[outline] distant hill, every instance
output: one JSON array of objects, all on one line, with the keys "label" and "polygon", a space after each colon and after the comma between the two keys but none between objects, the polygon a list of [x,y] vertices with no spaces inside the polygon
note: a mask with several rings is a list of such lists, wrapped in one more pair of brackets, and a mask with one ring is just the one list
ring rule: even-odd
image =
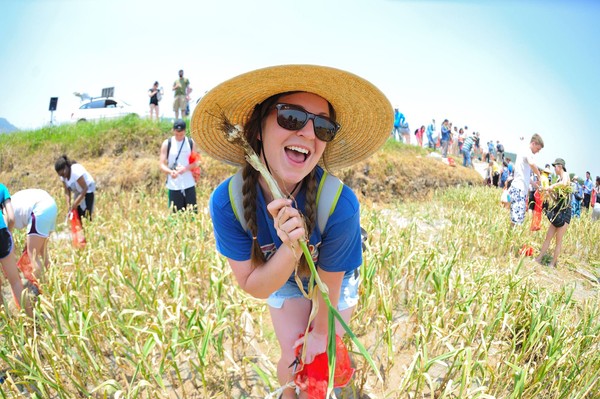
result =
[{"label": "distant hill", "polygon": [[[165,186],[164,174],[159,170],[157,150],[163,141],[172,132],[172,123],[165,121],[158,123],[142,118],[126,117],[112,121],[82,124],[68,124],[17,134],[12,137],[0,136],[0,182],[9,182],[13,190],[31,187],[41,188],[51,192],[60,188],[56,183],[56,173],[53,167],[39,167],[39,165],[53,165],[59,155],[65,154],[83,164],[95,179],[97,188],[117,191],[139,189],[155,192]],[[451,167],[441,161],[441,157],[430,157],[429,150],[388,140],[383,149],[373,156],[351,167],[336,171],[336,175],[356,192],[358,198],[380,203],[415,199],[421,201],[432,198],[435,190],[465,185],[474,186],[483,184],[482,176],[473,169],[462,168],[462,160],[455,159],[456,167]],[[236,169],[204,155],[201,162],[202,170],[202,183],[198,182],[197,190],[212,190],[227,176],[235,173]],[[28,158],[37,161],[28,163],[24,167],[22,154],[27,154]]]},{"label": "distant hill", "polygon": [[19,130],[18,128],[13,125],[4,118],[1,118],[0,116],[0,133],[7,133]]}]

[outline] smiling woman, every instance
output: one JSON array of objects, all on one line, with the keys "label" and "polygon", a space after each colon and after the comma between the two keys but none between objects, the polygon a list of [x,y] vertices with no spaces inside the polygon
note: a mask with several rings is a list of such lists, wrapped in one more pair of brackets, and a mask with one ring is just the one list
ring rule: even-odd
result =
[{"label": "smiling woman", "polygon": [[[320,280],[328,286],[331,303],[347,324],[358,301],[359,268],[362,262],[359,201],[349,187],[340,184],[335,203],[323,228],[318,225],[317,199],[328,173],[322,168],[335,169],[351,165],[370,156],[387,140],[393,121],[392,107],[386,97],[372,84],[354,74],[331,68],[309,65],[285,65],[253,71],[226,81],[205,95],[194,111],[192,119],[192,133],[205,152],[214,158],[241,166],[243,215],[246,222],[243,227],[231,199],[237,195],[231,178],[220,184],[211,196],[210,209],[218,251],[226,257],[240,287],[257,298],[266,298],[281,352],[277,368],[279,382],[284,388],[295,379],[289,366],[296,358],[296,347],[304,346],[306,364],[310,364],[316,356],[325,352],[328,338],[328,307],[321,296],[311,299],[305,294],[310,291],[308,265],[298,240],[307,240]],[[244,160],[244,150],[227,141],[218,115],[223,115],[235,125],[242,126],[246,140],[287,198],[275,198],[265,178]],[[294,390],[286,387],[282,398],[296,398]],[[310,316],[313,301],[319,303],[313,320]],[[344,331],[338,322],[335,333],[342,336]],[[297,339],[309,326],[310,330],[303,340]]]}]

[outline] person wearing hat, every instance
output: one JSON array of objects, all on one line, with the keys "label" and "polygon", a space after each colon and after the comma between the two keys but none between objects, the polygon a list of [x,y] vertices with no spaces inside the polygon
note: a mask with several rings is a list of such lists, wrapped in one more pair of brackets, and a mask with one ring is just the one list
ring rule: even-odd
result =
[{"label": "person wearing hat", "polygon": [[[390,102],[380,90],[364,79],[348,72],[333,68],[313,65],[280,65],[252,71],[233,78],[219,85],[205,95],[196,107],[192,117],[192,133],[204,152],[216,159],[241,167],[243,210],[247,224],[245,229],[234,212],[230,187],[231,178],[224,181],[212,193],[209,206],[214,228],[217,250],[226,257],[241,288],[254,297],[267,299],[275,332],[281,349],[277,370],[279,382],[283,386],[294,379],[290,365],[296,360],[295,349],[305,342],[298,337],[307,329],[312,302],[303,295],[295,279],[296,274],[306,290],[310,273],[298,242],[302,237],[307,240],[320,277],[328,287],[331,302],[348,322],[358,301],[358,269],[362,262],[362,246],[359,203],[356,196],[348,186],[340,185],[338,199],[322,232],[317,222],[317,191],[325,173],[350,166],[370,156],[384,144],[393,128],[394,114]],[[288,198],[274,199],[262,176],[245,161],[243,149],[225,139],[221,114],[227,117],[232,124],[242,126],[246,139]],[[306,364],[311,363],[315,356],[326,351],[328,327],[328,309],[321,295],[317,293],[318,310],[306,339]],[[293,388],[285,388],[282,398],[297,398]],[[344,331],[338,324],[336,331],[341,337]]]},{"label": "person wearing hat", "polygon": [[572,190],[571,206],[572,212],[572,217],[581,217],[581,201],[583,197],[583,189],[581,184],[579,184],[579,179],[577,175],[574,175],[572,179],[572,184],[571,182]]},{"label": "person wearing hat", "polygon": [[[550,223],[544,242],[536,261],[541,264],[543,258],[546,253],[553,238],[555,239],[555,248],[553,254],[553,258],[548,266],[552,267],[556,267],[558,258],[562,247],[562,240],[570,222],[571,218],[571,207],[570,196],[561,194],[562,191],[554,191],[556,200],[551,208],[547,210],[546,214]],[[566,168],[565,161],[561,158],[557,158],[553,164],[557,180],[554,184],[550,185],[546,191],[551,191],[560,186],[569,186],[571,183]]]},{"label": "person wearing hat", "polygon": [[544,146],[544,142],[539,134],[535,134],[531,137],[529,145],[516,156],[514,168],[514,176],[509,193],[511,198],[510,215],[510,219],[513,226],[522,224],[525,218],[527,207],[527,201],[532,171],[540,180],[541,174],[535,163],[535,156]]},{"label": "person wearing hat", "polygon": [[195,181],[192,172],[193,169],[198,166],[197,162],[189,163],[189,157],[193,150],[194,143],[190,138],[186,139],[186,122],[181,119],[175,119],[173,126],[173,136],[163,141],[160,152],[159,166],[162,172],[167,175],[166,184],[168,191],[169,208],[175,212],[189,209],[196,211],[197,203],[196,196]]}]

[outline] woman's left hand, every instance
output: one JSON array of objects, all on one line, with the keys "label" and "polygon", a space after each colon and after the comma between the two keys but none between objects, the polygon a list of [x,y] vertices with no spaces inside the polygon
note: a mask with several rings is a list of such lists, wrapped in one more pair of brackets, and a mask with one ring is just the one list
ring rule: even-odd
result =
[{"label": "woman's left hand", "polygon": [[298,339],[295,343],[293,347],[294,349],[304,344],[305,344],[306,352],[304,362],[304,364],[308,364],[312,363],[315,357],[320,354],[326,352],[327,348],[327,334],[318,334],[311,330],[306,337],[302,337]]}]

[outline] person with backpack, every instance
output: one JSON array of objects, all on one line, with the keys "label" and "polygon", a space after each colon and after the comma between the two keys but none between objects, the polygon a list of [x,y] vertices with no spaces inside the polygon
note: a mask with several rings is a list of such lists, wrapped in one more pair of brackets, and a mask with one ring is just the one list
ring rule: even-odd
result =
[{"label": "person with backpack", "polygon": [[167,175],[166,184],[168,191],[169,208],[175,212],[189,209],[197,212],[197,207],[195,181],[192,170],[198,166],[198,162],[189,163],[189,159],[191,154],[194,149],[194,142],[188,137],[186,137],[186,122],[181,119],[175,119],[172,130],[173,136],[163,141],[160,152],[159,166],[162,172]]},{"label": "person with backpack", "polygon": [[[280,350],[277,372],[279,383],[284,386],[294,379],[292,365],[296,359],[295,348],[305,345],[305,365],[326,351],[328,332],[328,308],[319,291],[313,299],[318,305],[315,317],[310,321],[312,300],[302,294],[307,290],[310,273],[298,240],[306,239],[321,280],[327,285],[332,305],[338,309],[344,320],[349,321],[358,301],[359,268],[363,262],[359,202],[353,191],[328,172],[350,166],[370,156],[384,144],[393,128],[394,114],[392,106],[383,93],[369,82],[351,73],[333,68],[313,65],[281,65],[252,71],[233,78],[217,86],[202,98],[192,116],[192,134],[206,154],[223,162],[240,166],[240,171],[220,184],[212,193],[209,206],[218,251],[226,258],[240,287],[254,297],[266,299]],[[275,199],[263,177],[245,159],[243,149],[227,140],[223,131],[226,126],[223,117],[232,124],[241,126],[246,139],[287,198]],[[296,398],[295,390],[288,387],[283,390],[282,399]],[[336,334],[343,336],[344,330],[337,322]],[[299,339],[310,323],[311,329],[306,337]]]}]

